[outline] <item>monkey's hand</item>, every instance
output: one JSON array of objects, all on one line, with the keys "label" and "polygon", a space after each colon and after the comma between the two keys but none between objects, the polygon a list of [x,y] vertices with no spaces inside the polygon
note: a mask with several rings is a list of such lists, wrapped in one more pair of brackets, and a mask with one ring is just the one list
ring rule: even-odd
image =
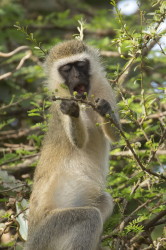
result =
[{"label": "monkey's hand", "polygon": [[[96,101],[96,105],[95,109],[103,119],[104,122],[102,126],[104,133],[113,141],[118,141],[119,137],[119,130],[121,127],[118,119],[115,114],[115,113],[110,104],[107,100],[103,99],[97,99]],[[110,126],[111,123],[111,125],[113,124],[115,126]]]},{"label": "monkey's hand", "polygon": [[111,110],[111,106],[109,102],[104,99],[97,99],[96,102],[96,111],[103,117],[105,117],[106,114],[109,114],[110,115],[112,108]]},{"label": "monkey's hand", "polygon": [[77,103],[77,102],[70,100],[62,100],[61,104],[60,105],[60,109],[62,113],[68,115],[72,117],[78,118],[79,116],[79,107]]},{"label": "monkey's hand", "polygon": [[113,123],[116,123],[114,124],[119,125],[119,123],[117,119],[113,110],[112,109],[110,104],[107,100],[103,99],[97,99],[96,102],[96,111],[103,117],[107,117],[107,114],[109,118],[112,119]]}]

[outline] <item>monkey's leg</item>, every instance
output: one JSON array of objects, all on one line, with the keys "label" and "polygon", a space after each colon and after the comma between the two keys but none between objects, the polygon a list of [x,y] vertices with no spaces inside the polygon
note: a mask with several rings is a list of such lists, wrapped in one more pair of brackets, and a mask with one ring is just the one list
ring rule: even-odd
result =
[{"label": "monkey's leg", "polygon": [[[106,192],[104,192],[97,198],[96,202],[96,206],[100,211],[103,223],[104,224],[105,222],[112,213],[114,205],[113,200],[110,194]],[[106,250],[105,248],[101,246],[101,244],[100,242],[98,250]]]},{"label": "monkey's leg", "polygon": [[100,212],[97,208],[91,207],[77,207],[79,208],[64,209],[54,210],[49,213],[36,228],[32,229],[26,246],[24,250],[97,250],[103,225],[101,216]]},{"label": "monkey's leg", "polygon": [[96,206],[100,211],[103,222],[103,224],[112,213],[114,205],[113,200],[110,194],[106,192],[103,192],[103,194],[99,196],[96,202],[97,204]]}]

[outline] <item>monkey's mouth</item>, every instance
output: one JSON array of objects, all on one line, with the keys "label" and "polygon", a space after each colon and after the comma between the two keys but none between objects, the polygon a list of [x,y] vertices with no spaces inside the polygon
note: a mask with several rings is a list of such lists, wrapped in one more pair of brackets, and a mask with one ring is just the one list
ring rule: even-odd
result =
[{"label": "monkey's mouth", "polygon": [[78,92],[77,93],[76,97],[79,98],[83,98],[83,100],[86,96],[86,92],[88,95],[88,86],[87,86],[83,84],[80,84],[75,87],[74,88],[74,92]]}]

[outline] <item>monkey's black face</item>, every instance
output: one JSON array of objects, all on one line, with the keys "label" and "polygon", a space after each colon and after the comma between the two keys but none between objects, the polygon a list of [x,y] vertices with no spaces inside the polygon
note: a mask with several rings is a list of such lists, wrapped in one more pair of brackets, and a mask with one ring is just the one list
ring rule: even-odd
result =
[{"label": "monkey's black face", "polygon": [[77,61],[70,63],[64,65],[59,68],[59,72],[64,79],[65,81],[65,83],[68,87],[71,95],[73,95],[74,90],[75,91],[79,94],[77,94],[77,98],[85,98],[85,92],[88,93],[89,91],[90,86],[89,71],[90,67],[88,59],[83,61]]}]

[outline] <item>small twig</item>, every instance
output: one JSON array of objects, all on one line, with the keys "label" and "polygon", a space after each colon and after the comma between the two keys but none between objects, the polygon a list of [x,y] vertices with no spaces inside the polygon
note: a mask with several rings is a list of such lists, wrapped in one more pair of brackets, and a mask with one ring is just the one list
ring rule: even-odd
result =
[{"label": "small twig", "polygon": [[13,217],[16,218],[21,214],[30,208],[28,207],[26,207],[26,208],[22,210],[17,214]]},{"label": "small twig", "polygon": [[80,99],[74,98],[76,97],[64,98],[52,96],[52,100],[55,101],[59,101],[57,100],[64,101],[70,101],[70,100],[78,102],[85,104],[88,104],[86,105],[91,106],[95,111],[96,107],[92,102],[86,100]]},{"label": "small twig", "polygon": [[116,82],[120,85],[123,83],[126,78],[128,74],[131,70],[131,68],[133,64],[136,59],[135,55],[134,57],[132,57],[124,68],[120,73],[115,80],[112,81],[115,82]]},{"label": "small twig", "polygon": [[[24,150],[22,149],[30,151],[35,151],[36,148],[33,146],[29,146],[25,144],[12,144],[8,146],[9,147],[0,147],[0,152],[4,153],[7,152],[11,152],[19,150]],[[6,144],[2,144],[4,145]],[[7,143],[6,145],[7,146]]]},{"label": "small twig", "polygon": [[159,41],[157,44],[158,44],[160,48],[162,53],[166,56],[166,52],[165,54],[164,50],[161,45]]},{"label": "small twig", "polygon": [[147,166],[155,156],[159,148],[164,141],[165,141],[166,137],[166,129],[160,139],[159,144],[158,142],[158,146],[155,150],[151,150],[151,153],[148,160],[147,161]]},{"label": "small twig", "polygon": [[28,147],[30,149],[35,149],[33,148],[35,147],[24,144],[20,143],[19,144],[15,143],[10,143],[4,142],[6,143],[1,143],[1,145],[5,146],[3,147],[14,148],[21,148],[19,147],[23,148],[27,148]]},{"label": "small twig", "polygon": [[7,109],[18,105],[23,101],[27,100],[31,98],[33,94],[30,94],[29,96],[19,100],[15,102],[13,102],[7,105],[2,105],[4,106],[0,107],[0,112],[1,112]]},{"label": "small twig", "polygon": [[5,190],[0,191],[0,193],[8,192],[21,187],[26,186],[28,185],[25,183],[20,185],[16,187],[15,187]]}]

